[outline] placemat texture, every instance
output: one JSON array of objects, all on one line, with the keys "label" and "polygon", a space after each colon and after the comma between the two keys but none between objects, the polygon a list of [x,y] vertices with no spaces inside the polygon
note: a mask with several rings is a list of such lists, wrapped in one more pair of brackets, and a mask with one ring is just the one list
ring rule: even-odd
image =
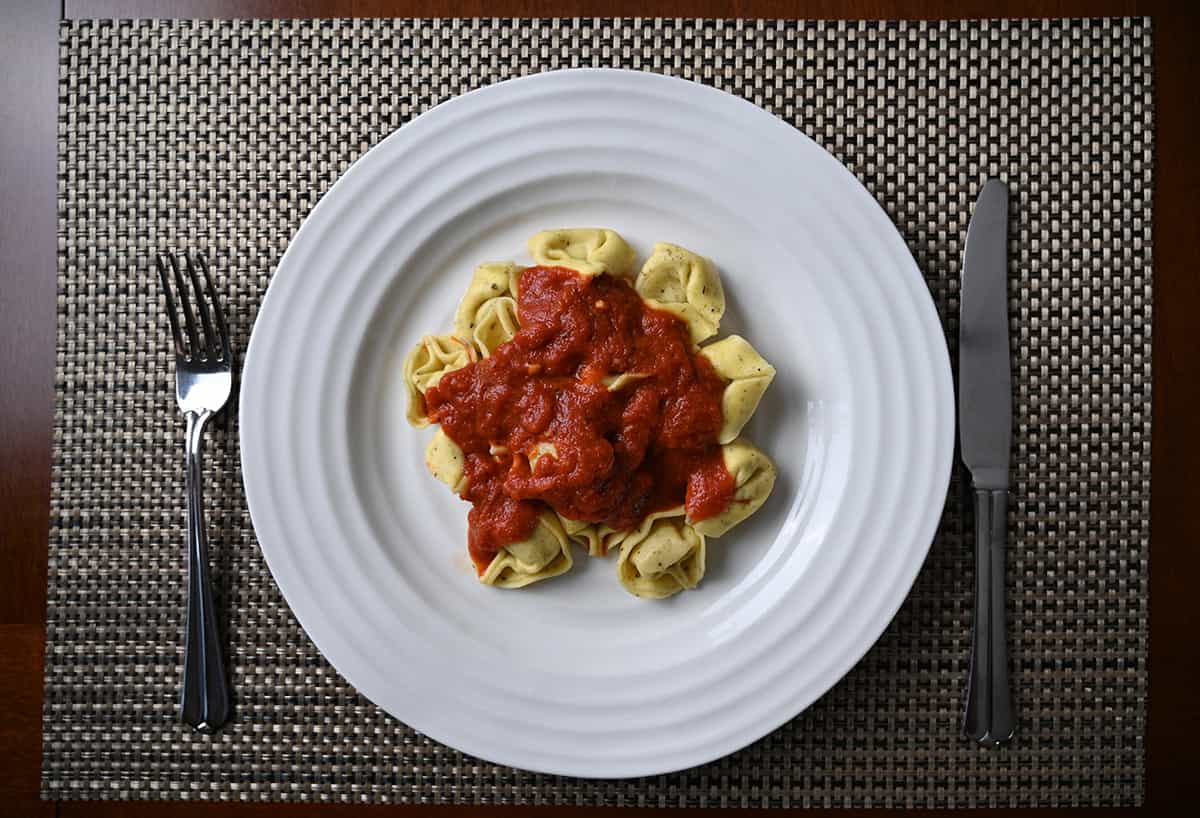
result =
[{"label": "placemat texture", "polygon": [[[1138,19],[920,23],[557,19],[484,21],[68,22],[61,28],[57,394],[45,690],[43,790],[50,797],[642,805],[1128,805],[1142,802],[1146,688],[1150,400],[1152,75],[1150,22]],[[491,766],[425,739],[364,700],[321,658],[285,605],[260,555],[242,496],[235,404],[212,433],[206,472],[212,545],[238,713],[236,722],[216,737],[199,736],[176,721],[185,588],[182,423],[172,400],[172,362],[150,255],[160,247],[205,246],[214,260],[238,349],[244,350],[263,292],[287,243],[312,205],[353,160],[411,117],[456,94],[526,72],[588,65],[638,68],[690,78],[746,97],[811,135],[855,172],[896,222],[923,271],[954,351],[960,254],[971,202],[987,175],[1005,177],[1013,191],[1011,294],[1017,420],[1010,527],[1011,644],[1022,727],[1011,748],[986,752],[958,736],[969,639],[972,563],[957,478],[930,556],[899,616],[863,662],[807,713],[744,751],[702,768],[637,781],[574,780]]]}]

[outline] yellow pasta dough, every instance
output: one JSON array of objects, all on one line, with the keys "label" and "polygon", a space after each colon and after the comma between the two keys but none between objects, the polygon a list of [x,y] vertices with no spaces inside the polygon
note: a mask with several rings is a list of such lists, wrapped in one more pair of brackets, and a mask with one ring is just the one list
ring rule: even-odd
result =
[{"label": "yellow pasta dough", "polygon": [[617,566],[619,581],[626,590],[637,596],[647,598],[663,598],[697,586],[705,573],[705,537],[679,517],[645,521],[622,541]]},{"label": "yellow pasta dough", "polygon": [[564,517],[560,513],[559,518],[569,538],[574,542],[587,549],[590,556],[602,556],[606,554],[597,526],[593,524],[574,520]]},{"label": "yellow pasta dough", "polygon": [[459,369],[476,360],[477,355],[469,343],[453,335],[429,335],[418,342],[406,358],[403,369],[403,377],[408,397],[407,419],[413,426],[424,427],[430,424],[424,397],[427,390],[437,384],[446,373]]},{"label": "yellow pasta dough", "polygon": [[597,526],[597,532],[601,543],[602,553],[608,553],[621,545],[626,538],[634,534],[643,526],[647,527],[657,520],[675,517],[685,517],[685,508],[682,504],[677,506],[650,513],[642,521],[639,526],[631,529],[616,530],[603,524]]},{"label": "yellow pasta dough", "polygon": [[461,448],[439,428],[427,447],[425,458],[427,468],[434,477],[445,484],[456,494],[461,494],[467,488],[467,481],[464,474],[465,466],[465,457]]},{"label": "yellow pasta dough", "polygon": [[619,234],[612,230],[600,228],[573,228],[540,232],[528,240],[527,247],[530,254],[538,265],[568,267],[586,275],[606,274],[624,276],[630,273],[635,257],[634,251]]},{"label": "yellow pasta dough", "polygon": [[553,442],[547,441],[540,441],[533,446],[527,454],[531,470],[536,470],[537,463],[543,457],[558,458],[558,451],[556,446]]},{"label": "yellow pasta dough", "polygon": [[649,377],[649,374],[639,373],[623,373],[619,375],[610,375],[602,378],[602,382],[610,392],[618,391],[628,385]]},{"label": "yellow pasta dough", "polygon": [[519,329],[517,314],[517,303],[513,298],[506,296],[489,299],[477,310],[472,339],[477,350],[481,357],[489,357],[498,346],[512,339]]},{"label": "yellow pasta dough", "polygon": [[677,245],[658,242],[635,280],[635,289],[643,298],[653,302],[656,307],[675,314],[687,323],[693,343],[698,343],[716,334],[725,311],[725,297],[719,276],[709,260]]},{"label": "yellow pasta dough", "polygon": [[775,376],[775,370],[742,336],[733,335],[701,348],[700,353],[710,361],[718,375],[729,381],[722,396],[723,423],[718,436],[718,442],[725,444],[734,440],[754,413],[763,395]]},{"label": "yellow pasta dough", "polygon": [[507,545],[499,550],[479,579],[482,583],[503,588],[518,588],[565,573],[573,566],[573,560],[569,541],[557,515],[553,511],[546,510],[539,514],[533,533],[525,540]]},{"label": "yellow pasta dough", "polygon": [[474,340],[481,309],[492,300],[500,298],[508,298],[514,302],[517,296],[521,268],[512,262],[489,262],[477,266],[474,271],[467,291],[457,308],[454,324],[454,334],[465,341]]},{"label": "yellow pasta dough", "polygon": [[734,480],[735,489],[734,498],[726,510],[712,517],[691,523],[697,532],[710,537],[719,537],[759,509],[772,491],[777,475],[776,466],[768,456],[745,438],[741,437],[722,447],[722,456],[725,467]]}]

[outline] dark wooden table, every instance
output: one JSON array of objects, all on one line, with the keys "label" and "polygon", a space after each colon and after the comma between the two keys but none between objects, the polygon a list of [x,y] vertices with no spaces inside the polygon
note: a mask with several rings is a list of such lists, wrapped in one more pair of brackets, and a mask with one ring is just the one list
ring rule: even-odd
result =
[{"label": "dark wooden table", "polygon": [[[1156,135],[1154,266],[1151,635],[1149,723],[1146,737],[1147,803],[1140,814],[1160,817],[1184,812],[1199,759],[1200,698],[1197,694],[1200,621],[1194,585],[1200,578],[1200,481],[1190,467],[1200,463],[1200,336],[1195,319],[1200,313],[1200,166],[1196,154],[1200,85],[1200,16],[1195,2],[1079,0],[815,0],[811,2],[684,0],[498,0],[64,0],[5,0],[0,10],[0,816],[148,816],[152,815],[323,816],[436,813],[442,815],[597,815],[603,809],[443,808],[121,802],[41,802],[39,798],[42,692],[55,340],[57,27],[60,19],[80,17],[556,16],[599,15],[832,18],[915,18],[1151,15],[1154,26]],[[1129,810],[1087,810],[1088,815],[1130,814]],[[1006,814],[1050,814],[1052,810],[1020,810]],[[872,818],[892,814],[890,810],[871,810]]]}]

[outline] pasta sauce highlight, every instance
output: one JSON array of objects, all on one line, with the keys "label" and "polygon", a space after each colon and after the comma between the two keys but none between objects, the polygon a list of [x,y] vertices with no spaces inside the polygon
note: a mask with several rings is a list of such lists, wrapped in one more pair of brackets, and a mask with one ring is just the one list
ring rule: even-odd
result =
[{"label": "pasta sauce highlight", "polygon": [[725,384],[707,359],[695,352],[685,323],[672,314],[651,308],[625,279],[606,275],[590,277],[564,267],[533,266],[520,273],[518,303],[519,332],[486,358],[444,375],[425,395],[430,416],[465,453],[465,499],[474,504],[469,515],[469,552],[481,572],[503,546],[529,537],[543,502],[567,518],[622,530],[635,526],[650,513],[683,505],[693,521],[725,512],[734,497],[734,481],[724,464],[717,436],[722,423],[721,399]]}]

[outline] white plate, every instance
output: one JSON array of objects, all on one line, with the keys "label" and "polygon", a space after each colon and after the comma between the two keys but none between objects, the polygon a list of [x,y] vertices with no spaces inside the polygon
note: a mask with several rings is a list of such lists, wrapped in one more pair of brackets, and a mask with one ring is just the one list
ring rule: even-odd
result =
[{"label": "white plate", "polygon": [[[744,746],[795,716],[831,687],[878,638],[908,592],[928,549],[945,497],[952,454],[953,404],[947,349],[926,285],[892,223],[851,174],[807,137],[748,102],[700,85],[647,73],[575,69],[501,83],[449,101],[405,126],[362,157],[318,203],[287,250],[267,293],[246,356],[241,397],[242,466],[253,522],[270,569],[297,617],[322,653],[358,690],[399,719],[435,739],[489,761],[550,773],[611,777],[657,774],[710,761]],[[708,573],[699,589],[660,603],[633,598],[616,582],[615,559],[590,559],[578,550],[573,573],[517,592],[480,586],[465,555],[466,506],[425,472],[422,453],[431,432],[406,425],[399,362],[421,334],[449,331],[453,311],[476,262],[499,259],[525,261],[524,240],[539,229],[579,225],[614,227],[644,256],[655,240],[673,241],[715,259],[730,305],[721,333],[744,333],[779,371],[747,434],[776,459],[781,472],[772,497],[754,518],[709,546]]]}]

